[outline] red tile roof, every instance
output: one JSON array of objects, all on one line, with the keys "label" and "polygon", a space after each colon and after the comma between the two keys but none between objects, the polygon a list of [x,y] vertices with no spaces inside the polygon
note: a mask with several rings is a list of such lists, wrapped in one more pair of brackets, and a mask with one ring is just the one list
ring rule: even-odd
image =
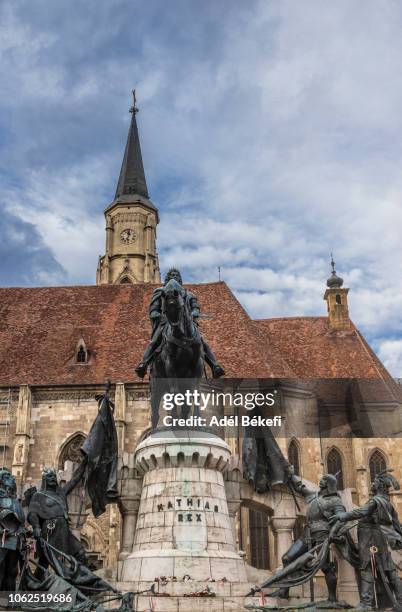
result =
[{"label": "red tile roof", "polygon": [[[127,382],[139,380],[134,373],[134,368],[141,358],[150,336],[150,325],[148,319],[148,306],[154,286],[148,284],[118,285],[0,289],[0,386],[25,384],[40,385],[80,384],[103,383],[108,377],[114,382]],[[230,377],[274,377],[292,375],[290,368],[272,346],[268,346],[257,328],[231,292],[223,282],[188,286],[197,294],[204,317],[201,321],[203,333]],[[89,364],[76,364],[74,358],[75,349],[82,336],[90,353]]]},{"label": "red tile roof", "polygon": [[[33,288],[0,288],[0,386],[30,385],[102,384],[109,378],[114,382],[133,382],[139,380],[134,373],[134,368],[141,358],[150,336],[150,325],[148,319],[148,306],[154,286],[149,284],[113,285]],[[224,282],[187,285],[197,296],[202,310],[201,327],[204,335],[226,370],[226,377],[267,378],[374,378],[394,387],[392,378],[354,326],[347,332],[331,332],[326,317],[303,317],[272,319],[253,321],[245,311]],[[78,341],[82,336],[90,353],[89,364],[75,364],[74,355]]]},{"label": "red tile roof", "polygon": [[383,366],[363,341],[362,337],[353,324],[349,331],[332,331],[327,317],[289,317],[258,320],[254,322],[263,332],[268,343],[284,354],[295,373],[299,378],[350,377],[377,377],[385,372]]},{"label": "red tile roof", "polygon": [[[401,400],[401,390],[353,323],[348,331],[332,331],[327,317],[290,317],[258,320],[254,322],[265,337],[266,343],[286,358],[287,362],[297,378],[314,378],[318,379],[339,378],[373,379],[383,382],[392,396]],[[366,382],[365,387],[369,389],[373,400],[374,387]]]}]

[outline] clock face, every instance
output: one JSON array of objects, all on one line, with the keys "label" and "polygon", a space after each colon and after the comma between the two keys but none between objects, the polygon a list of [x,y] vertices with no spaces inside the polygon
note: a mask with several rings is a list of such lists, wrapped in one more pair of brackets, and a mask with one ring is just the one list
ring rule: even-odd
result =
[{"label": "clock face", "polygon": [[130,244],[134,242],[136,238],[135,230],[128,228],[121,232],[120,237],[121,242],[125,244]]}]

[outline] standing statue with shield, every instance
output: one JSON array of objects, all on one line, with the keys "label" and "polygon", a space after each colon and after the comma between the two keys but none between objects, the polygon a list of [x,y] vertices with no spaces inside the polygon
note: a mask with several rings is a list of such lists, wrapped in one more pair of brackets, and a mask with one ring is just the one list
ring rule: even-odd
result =
[{"label": "standing statue with shield", "polygon": [[63,553],[72,555],[80,561],[84,561],[85,555],[83,545],[72,533],[69,523],[67,496],[79,483],[82,478],[85,468],[85,463],[82,463],[77,470],[70,481],[61,487],[58,483],[56,470],[49,468],[44,468],[42,475],[42,485],[40,490],[33,493],[29,501],[28,520],[33,529],[33,534],[38,543],[37,552],[39,557],[36,577],[43,577],[43,570],[50,565],[42,543],[44,541],[53,546]]}]

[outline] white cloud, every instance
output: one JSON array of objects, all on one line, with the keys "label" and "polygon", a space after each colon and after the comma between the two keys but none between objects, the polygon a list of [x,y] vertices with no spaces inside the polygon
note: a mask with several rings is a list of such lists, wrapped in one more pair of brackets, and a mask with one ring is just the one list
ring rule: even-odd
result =
[{"label": "white cloud", "polygon": [[[216,280],[218,265],[224,278],[255,317],[326,313],[322,295],[329,272],[329,252],[333,249],[339,270],[350,290],[350,316],[371,337],[395,336],[396,343],[402,329],[402,177],[400,171],[402,163],[402,81],[399,68],[402,49],[400,34],[401,4],[359,0],[324,4],[318,0],[226,4],[224,10],[216,3],[170,3],[164,14],[159,2],[120,3],[118,12],[103,0],[79,4],[80,20],[65,14],[56,20],[57,5],[52,6],[53,20],[29,18],[29,3],[19,11],[13,2],[4,2],[0,47],[3,57],[0,74],[6,93],[0,104],[15,115],[9,153],[18,176],[7,190],[9,210],[37,226],[45,243],[67,270],[69,282],[93,282],[98,252],[103,251],[103,210],[108,192],[112,194],[123,150],[131,88],[137,85],[140,108],[139,122],[150,192],[161,213],[159,240],[162,268],[180,264],[190,280]],[[37,165],[36,154],[45,159],[48,150],[65,152],[67,159]],[[49,116],[39,113],[43,126],[40,136],[25,109],[41,110],[44,106]]]},{"label": "white cloud", "polygon": [[[90,212],[93,198],[101,202],[105,184],[110,178],[108,171],[108,161],[104,156],[84,161],[78,166],[70,167],[67,175],[50,177],[46,170],[31,172],[23,189],[9,189],[6,195],[6,210],[26,222],[33,224],[39,231],[45,243],[52,251],[60,263],[66,267],[68,283],[94,282],[98,254],[102,254],[104,247],[104,225],[101,206],[92,216]],[[49,278],[45,269],[43,273],[44,283],[49,284]],[[104,209],[109,202],[103,201]],[[53,281],[58,280],[52,276]]]},{"label": "white cloud", "polygon": [[398,339],[389,339],[385,340],[379,341],[378,346],[378,354],[385,366],[390,372],[394,376],[402,379],[402,340]]}]

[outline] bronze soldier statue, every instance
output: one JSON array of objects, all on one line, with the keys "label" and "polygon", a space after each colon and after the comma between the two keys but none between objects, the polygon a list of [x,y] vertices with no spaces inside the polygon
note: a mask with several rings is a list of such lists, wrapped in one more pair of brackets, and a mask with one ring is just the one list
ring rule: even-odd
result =
[{"label": "bronze soldier statue", "polygon": [[395,610],[402,610],[402,584],[391,556],[390,547],[396,549],[402,549],[402,527],[396,511],[391,502],[389,492],[391,488],[399,490],[400,486],[397,480],[387,470],[377,475],[372,484],[372,497],[365,505],[348,512],[341,512],[332,519],[347,522],[358,518],[358,543],[361,575],[360,584],[360,602],[359,609],[371,610],[378,606],[378,598],[380,589],[385,592]]},{"label": "bronze soldier statue", "polygon": [[[198,326],[198,320],[200,316],[200,308],[196,296],[184,287],[180,271],[172,267],[167,273],[164,282],[164,287],[160,287],[154,290],[149,309],[149,316],[152,326],[152,331],[151,340],[146,350],[142,360],[135,369],[137,375],[142,379],[145,375],[149,365],[152,361],[160,348],[164,330],[168,322],[165,313],[163,291],[169,281],[173,279],[179,284],[181,293],[185,306],[189,312],[194,323]],[[224,375],[224,370],[216,361],[216,357],[207,343],[201,336],[204,358],[211,369],[214,379]]]},{"label": "bronze soldier statue", "polygon": [[[46,569],[49,564],[45,553],[40,544],[41,537],[60,551],[73,556],[81,562],[85,562],[85,553],[83,545],[72,533],[69,524],[67,496],[80,483],[87,462],[83,461],[74,474],[71,480],[61,488],[58,484],[56,471],[46,467],[43,472],[41,490],[33,494],[30,500],[28,511],[28,522],[33,526],[33,535],[38,541],[39,565]],[[43,574],[40,568],[36,568],[36,575],[42,579]]]},{"label": "bronze soldier statue", "polygon": [[0,591],[15,591],[20,554],[25,534],[25,516],[21,505],[16,495],[16,484],[14,476],[4,467],[0,471]]},{"label": "bronze soldier statue", "polygon": [[[306,524],[303,535],[295,541],[282,558],[284,568],[299,559],[306,553],[329,538],[331,529],[330,521],[332,517],[345,510],[341,499],[337,491],[337,480],[336,476],[329,474],[324,475],[319,483],[319,491],[312,490],[296,476],[292,474],[290,478],[295,490],[303,496],[307,505]],[[320,567],[324,574],[328,592],[328,601],[337,602],[337,563],[330,560],[329,549]],[[354,545],[349,537],[343,544],[338,543],[342,555],[350,561],[354,555],[349,548]],[[289,588],[282,587],[268,596],[289,599]]]}]

